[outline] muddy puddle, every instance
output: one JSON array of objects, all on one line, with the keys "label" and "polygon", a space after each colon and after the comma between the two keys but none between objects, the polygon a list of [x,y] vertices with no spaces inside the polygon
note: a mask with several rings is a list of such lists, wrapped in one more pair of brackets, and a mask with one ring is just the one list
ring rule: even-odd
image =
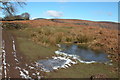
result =
[{"label": "muddy puddle", "polygon": [[97,52],[90,49],[81,48],[81,47],[77,45],[73,45],[72,43],[72,45],[68,45],[64,44],[65,45],[61,44],[63,45],[58,45],[60,49],[56,51],[55,50],[55,55],[56,53],[57,57],[54,57],[50,59],[40,60],[37,62],[39,65],[38,67],[42,67],[43,71],[48,72],[55,70],[57,70],[61,68],[65,68],[65,69],[73,65],[73,64],[77,64],[78,62],[83,63],[89,64],[92,63],[101,63],[110,64],[110,59],[108,59],[108,55],[103,51],[99,51]]},{"label": "muddy puddle", "polygon": [[85,62],[96,62],[105,63],[110,61],[108,58],[108,54],[107,54],[103,51],[94,51],[90,49],[84,48],[80,47],[82,46],[76,45],[68,45],[62,44],[60,47],[61,49],[55,52],[58,54],[64,54],[70,56],[76,57],[79,61],[81,60]]}]

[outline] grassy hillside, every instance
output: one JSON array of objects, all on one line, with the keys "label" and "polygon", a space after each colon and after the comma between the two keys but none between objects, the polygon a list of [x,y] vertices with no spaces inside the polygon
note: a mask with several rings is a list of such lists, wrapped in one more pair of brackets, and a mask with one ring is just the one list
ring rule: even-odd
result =
[{"label": "grassy hillside", "polygon": [[[68,69],[63,69],[49,73],[46,74],[46,77],[58,77],[56,78],[63,77],[89,77],[95,73],[99,73],[107,75],[109,77],[117,77],[117,65],[115,62],[119,61],[118,60],[118,31],[115,29],[108,29],[110,26],[109,27],[100,27],[101,24],[105,26],[107,23],[107,26],[110,24],[108,23],[97,22],[78,20],[58,20],[54,19],[56,20],[47,19],[49,20],[43,19],[42,20],[14,21],[6,22],[8,21],[3,22],[4,27],[7,29],[16,36],[18,44],[19,44],[19,48],[22,53],[28,57],[28,59],[33,60],[46,59],[51,57],[54,55],[54,51],[58,49],[57,48],[56,44],[65,43],[72,43],[85,47],[90,48],[94,50],[102,50],[106,52],[108,54],[110,54],[110,58],[113,60],[115,64],[112,66],[102,64],[89,64],[91,65],[86,64],[82,64],[80,63],[76,65],[74,65]],[[13,25],[8,25],[8,24],[12,24]],[[17,30],[16,28],[17,25]],[[11,27],[13,28],[8,28]]]},{"label": "grassy hillside", "polygon": [[[26,29],[22,30],[21,31],[29,33],[28,36],[29,34],[30,39],[38,44],[45,46],[54,45],[60,43],[75,43],[86,46],[92,49],[97,50],[103,50],[107,53],[112,55],[111,57],[112,59],[113,57],[116,62],[118,59],[117,55],[118,51],[118,30],[114,29],[107,29],[112,26],[117,28],[118,27],[117,25],[119,24],[115,23],[114,24],[111,22],[96,22],[83,20],[65,19],[43,19],[41,20],[37,20],[19,21],[3,21],[3,24],[7,25],[10,24],[12,28],[13,27],[17,26],[16,28],[20,29],[24,28]],[[104,26],[108,26],[107,28],[105,27],[100,27],[101,23]],[[79,22],[79,25],[76,25],[76,23],[78,24]],[[86,25],[87,24],[89,25]]]}]

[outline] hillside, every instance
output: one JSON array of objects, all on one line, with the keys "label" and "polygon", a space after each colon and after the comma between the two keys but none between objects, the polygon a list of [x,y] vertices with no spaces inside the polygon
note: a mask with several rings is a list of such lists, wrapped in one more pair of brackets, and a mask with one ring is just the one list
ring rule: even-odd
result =
[{"label": "hillside", "polygon": [[[54,34],[56,34],[60,32],[59,30],[60,30],[64,31],[69,32],[67,33],[63,33],[62,31],[59,35],[63,34],[62,35],[67,37],[67,36],[71,37],[72,39],[72,35],[79,36],[79,35],[88,36],[92,39],[96,41],[94,44],[90,45],[90,48],[95,49],[99,48],[104,50],[108,53],[113,54],[116,56],[117,56],[118,50],[118,23],[110,22],[97,22],[84,20],[70,19],[43,19],[39,20],[34,20],[18,21],[1,21],[4,23],[9,23],[22,24],[20,23],[25,24],[27,24],[27,27],[36,28],[44,28],[45,26],[45,31],[47,27],[48,28],[47,31],[48,31],[47,34],[52,28],[56,28],[53,30],[55,30]],[[36,35],[40,36],[35,32],[33,31],[34,32],[30,34]],[[36,41],[38,39],[33,37],[34,39],[32,40]],[[26,26],[22,26],[20,27],[24,27]],[[77,41],[73,41],[71,42],[75,42]],[[14,26],[14,24],[11,25]],[[69,35],[67,34],[69,33],[69,34]],[[48,37],[47,35],[46,37]],[[54,35],[53,37],[55,37]]]},{"label": "hillside", "polygon": [[[74,78],[89,78],[93,75],[95,75],[99,74],[104,76],[108,76],[109,78],[113,78],[117,77],[118,69],[118,59],[119,61],[118,52],[119,52],[118,45],[118,36],[117,23],[109,22],[96,22],[83,20],[65,19],[42,19],[40,20],[36,20],[16,21],[2,21],[3,25],[2,24],[3,30],[3,44],[5,44],[5,49],[4,47],[2,48],[6,51],[3,56],[3,61],[7,60],[6,61],[3,65],[7,64],[12,65],[14,65],[7,68],[3,67],[3,77],[5,77],[6,76],[5,71],[7,70],[7,77],[11,77],[12,78],[16,77],[18,78],[22,77],[27,76],[30,78],[38,78],[41,76],[43,76],[47,78],[69,78],[67,77]],[[42,72],[37,65],[37,63],[37,61],[46,59],[50,59],[54,56],[59,57],[59,55],[56,55],[55,52],[58,48],[58,44],[68,44],[78,45],[81,50],[81,48],[88,49],[89,49],[95,52],[105,52],[105,53],[110,60],[110,65],[106,63],[94,63],[88,64],[84,63],[80,63],[70,66],[68,67],[70,68],[56,70],[49,73]],[[24,74],[24,76],[20,74],[20,72],[24,72],[27,70],[30,74]],[[34,70],[30,68],[31,65],[34,69]],[[13,50],[15,53],[17,54],[13,54]],[[16,75],[14,75],[14,72],[16,72]],[[5,53],[7,55],[4,57]],[[35,73],[34,75],[31,74]],[[96,54],[99,56],[97,53]],[[36,65],[32,65],[35,64],[36,64]]]},{"label": "hillside", "polygon": [[[19,22],[32,24],[30,25],[33,27],[48,26],[56,26],[54,25],[60,26],[64,26],[62,25],[68,26],[85,27],[85,26],[88,27],[98,27],[110,29],[116,29],[117,31],[118,27],[118,23],[112,22],[99,22],[84,20],[70,19],[42,19],[40,20],[34,20],[20,21],[10,21],[13,22]],[[6,20],[5,22],[7,22]]]}]

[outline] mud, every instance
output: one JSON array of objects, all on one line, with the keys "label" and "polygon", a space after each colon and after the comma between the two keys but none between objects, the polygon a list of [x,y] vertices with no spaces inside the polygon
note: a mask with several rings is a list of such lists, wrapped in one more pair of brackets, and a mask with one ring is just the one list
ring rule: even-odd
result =
[{"label": "mud", "polygon": [[26,79],[33,79],[35,78],[40,79],[42,75],[40,69],[39,67],[39,70],[36,66],[36,63],[34,62],[30,63],[32,62],[29,62],[29,60],[27,60],[25,56],[19,51],[17,41],[15,37],[16,36],[11,33],[8,32],[10,31],[3,30],[2,33],[3,34],[2,37],[2,51],[3,49],[2,54],[2,78],[8,78],[6,79],[11,78]]}]

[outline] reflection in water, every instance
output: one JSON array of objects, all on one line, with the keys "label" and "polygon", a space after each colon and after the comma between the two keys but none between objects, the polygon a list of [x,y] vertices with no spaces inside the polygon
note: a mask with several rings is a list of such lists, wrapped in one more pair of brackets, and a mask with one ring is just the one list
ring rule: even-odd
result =
[{"label": "reflection in water", "polygon": [[96,52],[89,49],[81,48],[77,45],[67,45],[63,44],[65,45],[61,45],[61,49],[62,47],[63,49],[61,52],[65,53],[69,55],[75,55],[80,59],[84,61],[88,61],[87,62],[89,61],[102,62],[102,63],[110,61],[109,60],[107,56],[108,56],[108,55],[102,51],[100,52]]},{"label": "reflection in water", "polygon": [[55,51],[55,55],[56,54],[60,57],[54,57],[50,59],[42,60],[40,60],[36,63],[40,64],[37,66],[40,67],[44,70],[42,71],[48,72],[52,71],[56,69],[63,68],[67,68],[71,66],[71,64],[77,64],[78,61],[82,63],[87,63],[87,64],[99,62],[100,63],[109,63],[110,60],[107,58],[107,54],[106,54],[103,52],[96,52],[89,49],[85,49],[80,47],[77,45],[67,45],[63,44],[65,45],[60,45],[60,47],[61,49],[57,51]]}]

